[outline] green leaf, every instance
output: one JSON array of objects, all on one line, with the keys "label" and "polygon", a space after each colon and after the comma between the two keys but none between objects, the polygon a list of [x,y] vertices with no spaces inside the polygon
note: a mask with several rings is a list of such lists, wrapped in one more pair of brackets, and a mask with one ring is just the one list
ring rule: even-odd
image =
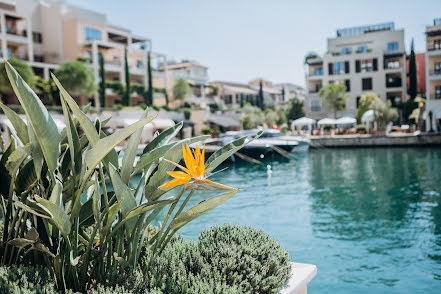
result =
[{"label": "green leaf", "polygon": [[212,171],[223,162],[233,154],[239,150],[248,143],[256,139],[262,135],[263,131],[259,131],[253,139],[249,141],[246,140],[247,136],[242,137],[231,142],[225,145],[221,148],[213,153],[207,160],[205,164],[206,169],[207,173]]},{"label": "green leaf", "polygon": [[111,206],[110,207],[107,214],[106,223],[105,227],[103,229],[105,234],[106,233],[107,233],[113,222],[116,216],[118,211],[120,210],[120,206],[122,202],[122,200],[119,200]]},{"label": "green leaf", "polygon": [[15,181],[15,190],[18,196],[19,195],[23,193],[23,192],[28,191],[34,187],[37,183],[38,180],[35,171],[34,167],[33,160],[29,160],[31,161],[26,162],[22,168],[20,168],[19,172]]},{"label": "green leaf", "polygon": [[[122,205],[122,213],[124,218],[130,210],[136,207],[136,201],[133,195],[128,187],[122,180],[116,169],[113,165],[109,165],[109,173],[113,186],[115,194],[118,200],[122,202],[121,207]],[[127,222],[129,230],[134,228],[135,223],[131,222]]]},{"label": "green leaf", "polygon": [[61,203],[63,186],[60,181],[56,180],[56,182],[52,191],[49,201],[58,206],[61,207]]},{"label": "green leaf", "polygon": [[28,133],[29,135],[32,152],[32,157],[34,164],[35,171],[38,178],[39,180],[40,178],[44,160],[44,156],[42,150],[34,132],[34,131],[30,125],[28,125]]},{"label": "green leaf", "polygon": [[60,145],[61,137],[54,121],[40,100],[32,90],[24,81],[13,67],[6,61],[6,71],[14,91],[27,115],[28,122],[32,127],[39,143],[48,167],[51,173],[53,174],[58,164],[58,158],[60,151]]},{"label": "green leaf", "polygon": [[54,74],[51,74],[54,81],[60,91],[60,96],[69,106],[87,137],[91,145],[94,146],[99,139],[99,135],[95,128],[94,124],[90,120],[83,111],[79,108],[77,104],[71,96],[67,92],[58,80]]},{"label": "green leaf", "polygon": [[29,141],[29,140],[26,123],[20,118],[18,114],[2,103],[0,101],[0,106],[5,114],[8,118],[13,126],[17,135],[23,144],[24,145],[26,145]]},{"label": "green leaf", "polygon": [[144,127],[148,123],[154,119],[154,117],[148,117],[137,122],[125,128],[118,131],[107,137],[100,139],[91,150],[89,150],[86,154],[85,160],[89,169],[95,168],[102,159],[116,146],[132,134],[137,130]]},{"label": "green leaf", "polygon": [[6,163],[6,168],[11,176],[11,177],[15,177],[18,170],[20,166],[23,162],[31,153],[31,148],[29,144],[26,145],[18,148],[13,152],[11,154],[8,158],[7,162]]},{"label": "green leaf", "polygon": [[[28,212],[40,217],[49,219],[53,216],[52,215],[47,209],[40,207],[35,207],[31,208],[31,207],[27,205],[22,202],[18,201],[17,200],[14,204],[20,208]],[[33,203],[28,203],[31,204]]]},{"label": "green leaf", "polygon": [[176,216],[170,224],[170,228],[173,230],[177,230],[191,221],[210,210],[218,206],[229,199],[233,197],[238,191],[239,190],[229,192],[218,195],[203,201],[191,208]]},{"label": "green leaf", "polygon": [[71,224],[69,218],[63,210],[57,205],[48,200],[42,198],[38,196],[35,196],[35,199],[40,206],[43,207],[49,211],[52,215],[50,219],[51,223],[58,228],[58,229],[62,234],[63,236],[67,237],[70,232],[71,228]]},{"label": "green leaf", "polygon": [[66,125],[66,134],[68,141],[69,145],[69,149],[71,160],[72,169],[73,168],[77,174],[81,172],[81,166],[82,160],[81,147],[78,133],[66,104],[66,103],[62,98],[61,101],[62,107]]},{"label": "green leaf", "polygon": [[8,245],[14,246],[19,248],[23,248],[29,245],[31,245],[35,243],[37,241],[31,240],[29,240],[25,238],[15,238],[7,242]]},{"label": "green leaf", "polygon": [[193,181],[188,183],[185,185],[185,190],[192,191],[200,190],[201,191],[217,191],[226,190],[224,191],[231,190],[237,190],[237,189],[218,183],[210,181],[211,182],[197,181]]},{"label": "green leaf", "polygon": [[[136,157],[136,155],[143,130],[143,127],[132,134],[124,151],[124,155],[122,160],[121,173],[121,177],[124,183],[128,185],[130,179],[130,175],[133,169],[134,162]],[[147,118],[148,110],[147,108],[140,118],[140,119]]]},{"label": "green leaf", "polygon": [[176,199],[168,199],[166,200],[154,201],[140,205],[136,207],[128,212],[125,218],[127,220],[140,215],[150,210],[162,207],[172,203],[176,201]]},{"label": "green leaf", "polygon": [[181,129],[183,125],[183,122],[179,122],[179,123],[165,130],[151,141],[143,150],[143,154],[153,150],[154,149],[168,143],[178,134]]}]

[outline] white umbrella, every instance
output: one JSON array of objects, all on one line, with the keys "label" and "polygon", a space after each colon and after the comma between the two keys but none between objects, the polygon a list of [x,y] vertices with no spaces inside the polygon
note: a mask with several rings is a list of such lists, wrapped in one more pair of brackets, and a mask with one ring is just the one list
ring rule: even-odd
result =
[{"label": "white umbrella", "polygon": [[305,117],[304,117],[297,119],[292,122],[292,125],[296,126],[311,125],[315,123],[316,121],[313,119]]},{"label": "white umbrella", "polygon": [[318,125],[334,125],[336,124],[336,120],[331,118],[326,118],[322,119],[318,121]]},{"label": "white umbrella", "polygon": [[336,119],[336,124],[354,124],[356,123],[356,119],[351,117],[343,117],[341,118],[337,120]]},{"label": "white umbrella", "polygon": [[362,123],[368,123],[374,120],[374,112],[373,110],[369,110],[367,111],[362,115],[361,119]]}]

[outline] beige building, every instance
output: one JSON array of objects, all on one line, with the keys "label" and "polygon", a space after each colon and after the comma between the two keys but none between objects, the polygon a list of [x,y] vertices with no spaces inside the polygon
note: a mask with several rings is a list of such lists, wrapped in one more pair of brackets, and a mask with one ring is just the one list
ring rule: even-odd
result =
[{"label": "beige building", "polygon": [[[65,61],[83,59],[90,66],[97,82],[100,78],[99,57],[103,55],[106,81],[115,81],[124,82],[125,78],[124,61],[125,48],[127,48],[131,84],[147,86],[147,55],[151,47],[151,41],[147,38],[133,34],[130,30],[115,25],[108,21],[106,16],[101,13],[69,5],[63,0],[12,0],[6,1],[0,0],[0,18],[1,32],[0,37],[2,58],[14,57],[27,61],[33,68],[36,74],[46,78],[50,77],[49,72]],[[167,88],[167,66],[161,70],[157,68],[152,71],[153,87],[158,88]],[[107,105],[110,106],[120,101],[120,97],[110,89],[107,89]],[[130,104],[135,105],[143,102],[142,95],[134,93]],[[166,64],[166,59],[164,55],[152,53],[152,59]],[[88,101],[81,101],[82,105]]]},{"label": "beige building", "polygon": [[433,25],[426,28],[426,102],[426,110],[424,115],[426,122],[426,130],[428,131],[432,130],[439,131],[441,130],[441,18],[433,20]]},{"label": "beige building", "polygon": [[355,117],[356,111],[360,97],[366,92],[376,92],[383,101],[389,100],[393,105],[406,100],[406,56],[404,44],[404,30],[395,30],[393,22],[366,26],[341,29],[337,30],[337,37],[328,39],[328,52],[321,58],[312,58],[307,60],[306,75],[306,82],[307,92],[305,102],[305,111],[307,116],[316,119],[333,116],[333,114],[325,109],[318,94],[321,87],[330,83],[341,83],[346,85],[347,91],[350,95],[350,99],[346,105],[346,111],[337,115],[341,116],[346,115]]}]

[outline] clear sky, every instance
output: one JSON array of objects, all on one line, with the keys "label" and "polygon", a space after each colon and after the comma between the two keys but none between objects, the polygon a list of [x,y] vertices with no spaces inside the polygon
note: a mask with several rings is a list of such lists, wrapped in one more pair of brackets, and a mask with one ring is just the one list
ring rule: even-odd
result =
[{"label": "clear sky", "polygon": [[326,50],[326,38],[335,36],[335,30],[339,28],[393,21],[396,28],[405,28],[406,49],[409,51],[411,38],[415,39],[416,51],[424,51],[425,41],[424,31],[426,25],[431,24],[434,18],[441,17],[441,0],[336,0],[332,1],[318,0],[299,1],[291,0],[123,0],[69,0],[71,4],[105,13],[110,22],[130,29],[135,33],[153,39],[153,51],[164,53],[172,60],[193,59],[209,67],[209,75],[211,80],[246,82],[259,76],[276,82],[289,82],[304,85],[304,76],[303,59],[307,52],[314,51],[323,54]]}]

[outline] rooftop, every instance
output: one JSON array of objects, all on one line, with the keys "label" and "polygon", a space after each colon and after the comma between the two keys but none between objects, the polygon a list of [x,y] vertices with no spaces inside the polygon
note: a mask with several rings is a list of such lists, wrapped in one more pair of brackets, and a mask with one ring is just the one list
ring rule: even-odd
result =
[{"label": "rooftop", "polygon": [[341,29],[337,29],[337,37],[342,37],[358,35],[375,32],[382,31],[391,31],[395,30],[394,22],[388,22],[386,23],[382,23],[370,25],[361,26],[346,28]]}]

